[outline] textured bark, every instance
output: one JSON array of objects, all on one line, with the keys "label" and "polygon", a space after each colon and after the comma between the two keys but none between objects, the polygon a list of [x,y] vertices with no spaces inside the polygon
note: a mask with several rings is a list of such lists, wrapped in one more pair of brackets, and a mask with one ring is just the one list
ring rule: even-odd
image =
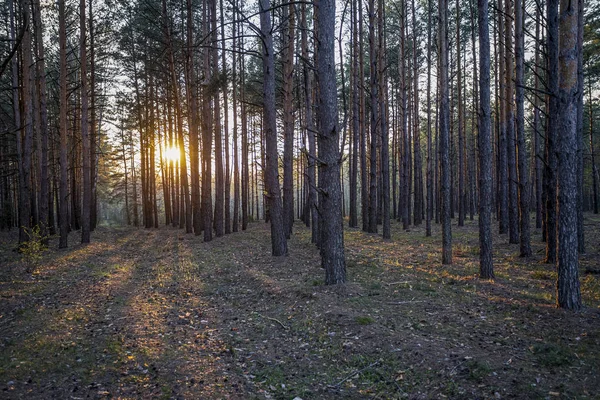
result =
[{"label": "textured bark", "polygon": [[592,202],[593,204],[593,211],[595,215],[599,213],[598,185],[598,172],[595,160],[594,143],[593,139],[594,125],[593,103],[592,94],[591,80],[592,79],[588,78],[589,86],[589,101],[588,99],[589,107],[589,142],[591,157],[592,174],[593,198]]},{"label": "textured bark", "polygon": [[528,154],[525,142],[524,96],[524,0],[515,0],[515,57],[516,71],[515,78],[516,126],[518,169],[518,189],[519,211],[520,233],[519,239],[520,247],[520,256],[525,257],[531,256],[532,252],[530,242],[530,223],[529,219],[530,209],[530,194],[529,175]]},{"label": "textured bark", "polygon": [[295,10],[293,2],[283,6],[283,18],[284,22],[283,39],[283,120],[284,151],[283,158],[283,204],[284,226],[286,236],[289,240],[292,231],[294,216],[293,173],[293,155],[294,133],[294,115],[293,88],[294,84],[293,73],[295,29]]},{"label": "textured bark", "polygon": [[350,154],[351,159],[350,161],[351,169],[349,184],[350,197],[349,204],[349,226],[353,228],[358,228],[358,208],[357,204],[358,190],[358,163],[359,151],[360,129],[360,119],[359,110],[360,106],[359,83],[359,49],[358,26],[358,9],[356,0],[351,0],[352,44],[351,84],[352,114],[352,150]]},{"label": "textured bark", "polygon": [[96,78],[95,35],[93,13],[93,0],[89,0],[89,16],[88,20],[89,26],[90,56],[89,55],[90,73],[90,88],[89,92],[90,116],[89,134],[90,142],[90,184],[91,188],[90,213],[90,227],[91,231],[95,230],[97,223],[97,154],[96,149],[98,145],[97,131],[96,86]]},{"label": "textured bark", "polygon": [[[19,195],[18,199],[19,213],[19,243],[27,242],[29,238],[28,231],[31,225],[31,157],[33,137],[33,125],[32,120],[33,116],[31,67],[33,63],[31,44],[31,28],[29,22],[29,4],[28,0],[22,0],[21,7],[23,18],[24,32],[21,44],[21,79],[22,123],[19,108],[19,95],[17,90],[12,91],[14,96],[13,102],[17,129],[17,153],[19,176]],[[13,88],[19,88],[18,77],[17,60],[13,57]],[[11,39],[15,40],[13,26]]]},{"label": "textured bark", "polygon": [[407,96],[408,89],[406,82],[405,48],[406,44],[406,8],[405,1],[401,1],[400,27],[400,48],[398,64],[399,64],[400,84],[401,90],[400,97],[400,105],[401,117],[400,115],[402,141],[400,154],[402,162],[401,170],[400,187],[401,185],[399,204],[400,210],[399,214],[402,220],[403,229],[408,230],[410,223],[410,213],[409,209],[410,199],[410,180],[409,176],[410,162],[409,134],[408,129],[408,119]]},{"label": "textured bark", "polygon": [[461,38],[460,33],[461,29],[460,6],[460,0],[456,0],[457,19],[456,22],[456,38],[457,54],[456,58],[457,68],[457,94],[458,122],[457,126],[458,148],[458,163],[457,167],[458,183],[458,191],[457,195],[458,205],[458,226],[464,226],[465,212],[465,177],[464,162],[465,158],[464,149],[465,133],[463,129],[464,110],[463,106],[462,93],[463,90],[462,85],[461,51]]},{"label": "textured bark", "polygon": [[[238,85],[237,70],[238,66],[237,61],[237,25],[235,22],[232,26],[232,47],[234,50],[232,53],[232,95],[233,119],[233,181],[234,187],[233,212],[232,231],[237,233],[239,229],[240,209],[240,175],[239,158],[238,135]],[[237,14],[234,7],[233,19],[236,20]]]},{"label": "textured bark", "polygon": [[[214,89],[213,100],[214,122],[214,148],[215,156],[214,160],[215,168],[215,191],[214,214],[214,221],[215,235],[219,237],[224,235],[224,179],[223,156],[222,128],[221,125],[221,105],[219,97],[219,92]],[[215,0],[210,1],[210,25],[211,39],[212,43],[218,43],[217,9]],[[213,46],[210,50],[211,56],[211,67],[213,71],[213,76],[218,77],[220,73],[218,66],[218,51],[217,46]]]},{"label": "textured bark", "polygon": [[578,15],[577,20],[577,124],[576,128],[577,136],[577,195],[578,195],[576,204],[577,210],[577,223],[578,249],[581,254],[585,253],[585,238],[583,208],[584,171],[583,124],[583,116],[584,104],[583,100],[584,92],[583,46],[584,36],[584,7],[583,0],[577,0]]},{"label": "textured bark", "polygon": [[49,212],[52,211],[49,202],[48,149],[48,124],[47,101],[46,75],[45,66],[45,52],[42,33],[43,27],[41,17],[40,0],[33,0],[33,16],[35,37],[36,73],[38,106],[39,114],[39,126],[40,148],[38,161],[40,174],[39,175],[40,186],[39,197],[39,217],[40,233],[46,243],[48,233],[48,226]]},{"label": "textured bark", "polygon": [[499,234],[507,234],[509,230],[508,198],[508,180],[507,157],[507,133],[506,110],[506,102],[501,98],[505,96],[505,61],[504,30],[504,19],[502,15],[503,5],[503,0],[497,0],[498,32],[499,39],[497,44],[499,59],[499,72],[498,80],[499,94],[498,98],[499,106],[499,117],[498,154],[498,162],[497,166],[498,176],[498,206]]},{"label": "textured bark", "polygon": [[83,166],[82,173],[83,175],[82,180],[83,190],[81,243],[90,243],[91,219],[91,189],[90,142],[88,120],[88,89],[87,76],[86,25],[86,7],[85,0],[80,0],[80,59],[81,69],[80,74],[81,120],[82,156]]},{"label": "textured bark", "polygon": [[508,198],[509,236],[509,243],[519,243],[519,227],[517,173],[516,154],[515,120],[514,111],[514,98],[513,73],[514,69],[512,52],[513,48],[512,42],[513,32],[512,26],[513,14],[512,0],[505,0],[505,34],[504,38],[505,44],[505,60],[506,66],[505,85],[506,135],[507,157],[508,179]]},{"label": "textured bark", "polygon": [[479,55],[479,95],[479,102],[480,106],[479,113],[479,133],[478,137],[480,174],[479,183],[480,188],[479,201],[479,233],[480,255],[480,277],[484,279],[494,279],[492,252],[493,248],[491,226],[492,204],[492,147],[490,93],[490,51],[489,28],[489,12],[487,0],[478,0]]},{"label": "textured bark", "polygon": [[370,99],[371,107],[370,130],[370,142],[369,195],[368,233],[377,233],[377,182],[378,178],[377,169],[377,145],[378,141],[377,137],[379,130],[379,73],[378,52],[376,38],[376,31],[375,0],[369,0],[368,6],[369,40],[370,78]]},{"label": "textured bark", "polygon": [[557,176],[556,141],[558,138],[559,111],[558,98],[558,76],[559,72],[558,65],[558,0],[547,0],[547,45],[548,63],[547,88],[549,95],[547,96],[548,110],[548,120],[546,126],[546,138],[545,157],[546,161],[544,182],[546,205],[545,209],[546,217],[546,257],[545,262],[552,264],[556,262],[557,241],[556,224],[556,196]]},{"label": "textured bark", "polygon": [[[225,78],[223,84],[222,90],[223,96],[223,120],[224,144],[223,142],[225,163],[224,168],[224,234],[231,234],[231,179],[229,135],[229,109],[228,100],[229,96],[228,91],[228,78]],[[223,76],[227,77],[227,66],[225,54],[226,45],[225,28],[225,9],[223,4],[223,0],[220,0],[220,16],[221,38],[221,43],[222,49],[221,53],[222,73]]]},{"label": "textured bark", "polygon": [[379,79],[380,90],[379,91],[379,99],[380,109],[379,113],[380,125],[381,157],[381,175],[382,223],[382,233],[384,239],[391,239],[390,202],[389,142],[389,133],[388,124],[389,118],[387,114],[388,107],[387,94],[387,81],[385,73],[385,66],[387,63],[385,51],[386,45],[384,37],[385,27],[385,10],[383,0],[378,0],[379,15],[378,22],[378,33]]},{"label": "textured bark", "polygon": [[320,247],[322,263],[326,273],[325,281],[326,285],[346,283],[346,276],[340,180],[339,129],[337,111],[337,93],[334,54],[335,0],[320,0],[316,7],[317,55],[317,85],[320,89],[318,98],[319,158],[321,162],[319,170],[322,197],[319,204],[320,210],[323,215],[321,233],[322,242]]},{"label": "textured bark", "polygon": [[450,180],[449,135],[449,104],[448,81],[448,45],[447,30],[448,20],[447,18],[448,0],[439,0],[438,5],[438,17],[439,24],[438,28],[440,68],[439,86],[440,84],[440,97],[439,131],[441,168],[441,178],[440,182],[441,202],[442,244],[442,264],[452,264],[452,246],[451,223],[450,216],[451,212],[450,207],[451,203]]},{"label": "textured bark", "polygon": [[412,18],[413,40],[413,101],[414,105],[413,112],[413,138],[414,170],[413,178],[414,186],[414,209],[413,217],[414,225],[417,226],[422,223],[423,215],[423,194],[422,161],[420,135],[419,102],[419,68],[417,56],[418,48],[419,44],[417,34],[418,27],[416,17],[417,12],[416,7],[415,0],[412,0]]},{"label": "textured bark", "polygon": [[[317,206],[318,201],[316,175],[316,145],[315,132],[313,120],[313,73],[305,61],[303,66],[305,111],[305,130],[308,141],[309,151],[307,162],[308,200],[308,205],[310,213],[311,239],[311,243],[317,243],[319,235],[319,222]],[[301,24],[302,58],[307,61],[309,56],[308,39],[308,32],[306,3],[301,5]]]},{"label": "textured bark", "polygon": [[[213,128],[213,122],[212,97],[209,88],[205,85],[202,89],[202,104],[201,108],[202,118],[201,124],[202,146],[202,179],[201,202],[203,233],[203,240],[207,242],[212,240],[213,228],[212,185],[212,152]],[[210,27],[210,13],[213,8],[212,4],[216,0],[208,0],[203,5],[203,13],[202,18],[203,34],[209,37]],[[210,49],[204,48],[202,56],[202,68],[204,72],[204,77],[206,82],[211,82],[212,78],[211,58]]]},{"label": "textured bark", "polygon": [[577,200],[578,196],[577,179],[578,168],[577,155],[578,146],[577,141],[578,73],[578,6],[569,0],[560,0],[559,27],[560,38],[559,57],[559,126],[560,132],[557,149],[558,167],[557,192],[558,206],[558,218],[557,269],[558,273],[557,286],[557,306],[571,310],[578,310],[582,308],[578,268]]},{"label": "textured bark", "polygon": [[359,121],[360,131],[360,155],[361,183],[361,210],[362,230],[367,232],[369,228],[369,205],[368,176],[366,135],[365,120],[366,116],[365,97],[365,89],[364,84],[365,80],[364,65],[364,46],[363,39],[364,35],[363,20],[363,4],[362,0],[358,0],[358,4],[359,48],[359,79],[360,85],[359,89],[360,99]]},{"label": "textured bark", "polygon": [[541,143],[543,143],[543,136],[541,131],[540,108],[540,96],[538,93],[540,86],[540,49],[541,45],[540,40],[540,9],[536,6],[536,15],[535,42],[534,84],[535,92],[533,115],[534,154],[535,176],[535,199],[536,221],[536,229],[542,228],[542,211],[543,207],[542,200],[542,192],[543,176],[542,159],[543,155]]},{"label": "textured bark", "polygon": [[284,227],[281,193],[278,175],[278,161],[275,98],[275,73],[273,43],[270,13],[270,0],[259,0],[262,47],[263,71],[263,112],[265,139],[265,184],[271,224],[271,233],[272,255],[277,256],[287,255],[287,242]]},{"label": "textured bark", "polygon": [[433,218],[433,205],[434,201],[433,180],[433,158],[432,149],[431,104],[431,75],[432,53],[431,49],[432,45],[432,0],[428,0],[427,3],[428,24],[427,29],[428,33],[427,40],[427,106],[427,156],[426,187],[427,197],[426,201],[427,205],[426,216],[426,236],[431,236],[431,221]]},{"label": "textured bark", "polygon": [[192,224],[195,235],[200,235],[202,228],[202,220],[200,202],[200,193],[199,154],[198,106],[196,81],[195,76],[195,61],[193,51],[194,36],[193,33],[193,12],[191,0],[186,0],[186,11],[187,47],[184,53],[185,64],[186,93],[188,108],[188,115],[190,174],[191,201]]}]

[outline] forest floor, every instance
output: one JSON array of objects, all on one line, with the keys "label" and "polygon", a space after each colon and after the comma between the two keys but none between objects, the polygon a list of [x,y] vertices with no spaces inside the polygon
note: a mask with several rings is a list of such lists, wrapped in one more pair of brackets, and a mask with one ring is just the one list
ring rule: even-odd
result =
[{"label": "forest floor", "polygon": [[440,265],[440,227],[433,225],[434,237],[424,238],[424,226],[405,232],[394,222],[392,241],[353,229],[346,230],[345,237],[349,283],[342,287],[325,287],[317,249],[310,242],[310,231],[296,222],[287,257],[271,258],[268,224],[252,223],[248,230],[203,243],[200,238],[169,227],[155,230],[100,227],[92,236],[92,244],[79,245],[79,232],[72,232],[69,249],[57,251],[55,238],[32,273],[15,248],[16,231],[0,233],[0,399],[77,399],[100,398],[139,399],[325,399],[406,398],[411,399],[600,398],[600,217],[586,214],[587,253],[581,257],[581,281],[585,310],[576,314],[555,308],[555,270],[543,262],[544,247],[535,231],[532,259],[518,258],[518,245],[507,245],[507,236],[494,237],[496,281],[479,280],[477,221],[467,221],[464,228],[453,226],[454,265]]}]

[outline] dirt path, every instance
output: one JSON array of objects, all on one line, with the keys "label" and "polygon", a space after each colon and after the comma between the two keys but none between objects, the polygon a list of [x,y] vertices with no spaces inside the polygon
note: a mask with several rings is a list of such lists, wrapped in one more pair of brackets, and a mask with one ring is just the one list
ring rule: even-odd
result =
[{"label": "dirt path", "polygon": [[587,310],[579,314],[566,313],[553,307],[553,271],[549,266],[513,256],[517,249],[496,240],[496,283],[477,280],[476,222],[466,228],[455,232],[455,266],[442,268],[437,262],[439,238],[424,238],[419,228],[407,234],[396,228],[392,242],[356,231],[347,231],[346,240],[350,283],[342,288],[325,288],[317,250],[308,243],[309,231],[298,226],[291,242],[289,258],[271,258],[267,226],[254,223],[248,231],[207,242],[173,229],[148,230],[102,229],[94,233],[92,245],[48,252],[35,274],[27,274],[9,249],[11,237],[2,236],[0,262],[8,266],[0,271],[0,397],[20,399],[151,398],[177,399],[320,398],[598,398],[600,387],[600,282],[593,272],[599,262],[598,248],[591,239],[588,254],[582,258],[582,281]]}]

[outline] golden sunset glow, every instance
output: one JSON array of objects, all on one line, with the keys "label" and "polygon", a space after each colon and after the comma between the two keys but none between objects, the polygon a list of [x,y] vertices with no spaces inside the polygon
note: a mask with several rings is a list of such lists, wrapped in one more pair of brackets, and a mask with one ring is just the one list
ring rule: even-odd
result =
[{"label": "golden sunset glow", "polygon": [[179,160],[180,156],[180,152],[178,148],[174,147],[169,147],[167,148],[166,148],[163,154],[163,158],[167,161],[177,162]]}]

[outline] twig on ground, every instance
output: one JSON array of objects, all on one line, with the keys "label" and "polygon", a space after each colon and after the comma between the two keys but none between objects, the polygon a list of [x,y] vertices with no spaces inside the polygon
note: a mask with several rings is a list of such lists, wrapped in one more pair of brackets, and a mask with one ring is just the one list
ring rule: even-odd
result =
[{"label": "twig on ground", "polygon": [[411,282],[409,281],[400,281],[396,282],[386,283],[387,286],[397,285],[404,284],[408,284]]},{"label": "twig on ground", "polygon": [[338,388],[345,382],[355,376],[359,375],[363,372],[367,370],[380,363],[379,359],[378,361],[374,362],[363,368],[355,371],[350,374],[337,383],[333,385],[328,385],[328,388]]},{"label": "twig on ground", "polygon": [[266,316],[263,315],[257,312],[254,313],[257,314],[257,315],[265,319],[267,319],[276,322],[280,325],[286,330],[289,330],[290,328],[291,327],[287,326],[284,324],[279,320],[278,319]]},{"label": "twig on ground", "polygon": [[407,304],[416,303],[420,303],[427,302],[424,300],[411,300],[409,301],[393,302],[389,302],[386,304],[393,305],[398,305]]}]

